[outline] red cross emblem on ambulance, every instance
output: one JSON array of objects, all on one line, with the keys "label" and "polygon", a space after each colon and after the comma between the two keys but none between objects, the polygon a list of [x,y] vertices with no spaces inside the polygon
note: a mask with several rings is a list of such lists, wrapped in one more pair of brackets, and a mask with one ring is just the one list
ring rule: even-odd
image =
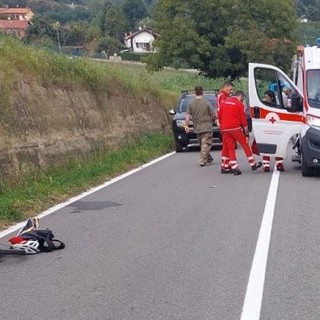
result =
[{"label": "red cross emblem on ambulance", "polygon": [[269,120],[273,125],[276,121],[277,120],[273,117],[272,116]]},{"label": "red cross emblem on ambulance", "polygon": [[273,125],[274,124],[279,120],[280,120],[278,115],[275,113],[269,113],[268,115],[267,113],[266,120],[269,122]]}]

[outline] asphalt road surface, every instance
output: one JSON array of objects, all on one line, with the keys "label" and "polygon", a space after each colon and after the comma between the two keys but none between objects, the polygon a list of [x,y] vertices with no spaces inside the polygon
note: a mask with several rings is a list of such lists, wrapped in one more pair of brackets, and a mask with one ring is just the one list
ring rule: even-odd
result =
[{"label": "asphalt road surface", "polygon": [[[286,172],[280,173],[251,172],[241,149],[237,149],[243,175],[220,175],[220,151],[213,151],[214,164],[203,168],[198,165],[198,151],[174,154],[64,206],[59,207],[50,214],[43,214],[39,226],[52,229],[56,237],[67,244],[64,250],[21,257],[2,257],[0,261],[1,286],[0,295],[0,320],[175,320],[258,320],[320,320],[320,242],[319,177],[302,178],[299,164],[285,161]],[[8,235],[2,232],[1,244],[7,244]]]}]

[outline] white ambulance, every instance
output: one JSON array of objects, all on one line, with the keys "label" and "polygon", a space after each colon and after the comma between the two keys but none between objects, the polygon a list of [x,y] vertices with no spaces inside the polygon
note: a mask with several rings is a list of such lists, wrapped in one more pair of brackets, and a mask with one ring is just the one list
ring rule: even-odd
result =
[{"label": "white ambulance", "polygon": [[[290,140],[295,142],[293,148],[297,152],[292,161],[298,161],[302,163],[302,176],[312,176],[315,172],[315,168],[320,168],[320,44],[319,46],[305,47],[295,56],[293,66],[292,79],[281,70],[274,66],[263,64],[249,63],[249,100],[254,134],[259,152],[263,155],[285,157],[288,144]],[[271,102],[265,100],[265,95],[267,91],[273,91],[275,99]]]}]

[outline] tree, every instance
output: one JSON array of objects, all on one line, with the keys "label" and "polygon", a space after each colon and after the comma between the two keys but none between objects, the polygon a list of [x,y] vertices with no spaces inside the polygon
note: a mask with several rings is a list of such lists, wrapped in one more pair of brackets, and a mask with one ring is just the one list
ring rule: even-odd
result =
[{"label": "tree", "polygon": [[119,51],[119,42],[115,39],[111,37],[107,36],[103,37],[102,36],[99,40],[97,49],[99,53],[100,52],[104,51],[108,56],[112,56],[115,53]]},{"label": "tree", "polygon": [[156,5],[154,15],[155,24],[160,36],[155,42],[155,46],[157,51],[156,56],[158,60],[154,57],[147,58],[147,62],[149,66],[156,65],[159,67],[163,63],[177,67],[182,64],[198,69],[209,76],[231,75],[235,75],[239,72],[233,72],[234,65],[232,60],[237,60],[242,59],[235,49],[225,47],[225,38],[228,34],[229,24],[232,8],[231,2],[227,2],[220,0],[203,0],[199,1],[195,0],[159,0]]},{"label": "tree", "polygon": [[319,38],[320,22],[318,21],[310,21],[306,22],[302,22],[298,23],[298,26],[296,30],[298,42],[305,45],[307,44],[313,46],[311,45],[315,45],[317,37],[318,38]]},{"label": "tree", "polygon": [[86,30],[85,35],[85,42],[83,47],[85,52],[91,54],[95,53],[99,45],[99,41],[101,34],[98,26],[94,24],[90,24],[92,25]]},{"label": "tree", "polygon": [[57,35],[57,31],[54,29],[53,25],[49,24],[47,20],[41,17],[34,17],[36,18],[32,19],[32,24],[27,28],[26,35],[24,39],[25,43],[31,44],[48,47],[53,47],[57,45],[58,43]]},{"label": "tree", "polygon": [[115,39],[120,42],[124,42],[125,26],[125,19],[120,9],[113,5],[109,7],[108,6],[108,10],[106,14],[106,34],[110,37]]},{"label": "tree", "polygon": [[283,58],[293,54],[292,48],[296,45],[293,37],[296,19],[295,9],[291,0],[284,0],[280,2],[276,0],[237,0],[228,2],[221,0],[158,0],[155,9],[154,18],[156,25],[156,30],[160,33],[160,37],[154,43],[157,51],[156,55],[147,59],[148,67],[152,69],[153,65],[158,68],[165,64],[177,66],[182,62],[193,68],[199,69],[208,76],[229,76],[233,78],[244,74],[247,69],[247,61],[278,63]]},{"label": "tree", "polygon": [[105,35],[106,33],[106,15],[108,11],[108,9],[111,5],[111,3],[107,1],[106,1],[103,6],[102,10],[100,14],[99,25],[101,32],[102,35]]},{"label": "tree", "polygon": [[312,21],[319,21],[320,13],[320,1],[318,0],[295,0],[294,3],[297,13],[299,17],[304,17]]},{"label": "tree", "polygon": [[191,17],[193,13],[190,9],[190,1],[184,1],[180,0],[174,1],[168,1],[160,0],[155,7],[154,17],[156,30],[160,32],[161,36],[155,40],[154,44],[157,49],[157,53],[147,59],[148,66],[156,70],[160,68],[165,64],[178,67],[187,64],[195,66],[197,64],[201,63],[200,59],[197,59],[202,50],[202,47],[206,47],[206,41],[202,42],[198,33],[197,32],[195,22]]},{"label": "tree", "polygon": [[85,22],[78,22],[70,25],[70,27],[64,31],[64,41],[65,45],[70,46],[82,46],[85,42],[86,31],[89,27],[89,24]]},{"label": "tree", "polygon": [[100,31],[100,38],[98,41],[98,50],[100,51],[104,50],[108,55],[118,52],[125,47],[123,43],[125,30],[125,20],[123,15],[119,8],[113,5],[110,1],[106,1],[104,5],[103,9],[100,15],[99,23]]},{"label": "tree", "polygon": [[319,21],[320,13],[320,0],[314,0],[313,3],[308,6],[307,13],[307,18],[310,20],[315,21]]},{"label": "tree", "polygon": [[128,31],[134,30],[135,27],[137,27],[137,22],[146,17],[147,15],[147,10],[145,5],[143,1],[141,0],[126,0],[123,5],[122,9],[123,13],[126,18],[127,22],[126,26]]},{"label": "tree", "polygon": [[235,23],[231,26],[229,35],[226,41],[226,46],[236,46],[242,53],[248,61],[274,64],[288,72],[291,63],[291,58],[296,48],[297,40],[296,42],[295,31],[297,23],[297,19],[296,12],[291,0],[283,0],[280,2],[277,0],[247,0],[236,2],[234,19]]}]

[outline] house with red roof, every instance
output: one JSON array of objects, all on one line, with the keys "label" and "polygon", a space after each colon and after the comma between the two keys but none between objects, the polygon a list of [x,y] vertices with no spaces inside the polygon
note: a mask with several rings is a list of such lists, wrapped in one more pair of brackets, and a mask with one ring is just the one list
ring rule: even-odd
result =
[{"label": "house with red roof", "polygon": [[34,14],[29,7],[25,8],[19,8],[21,7],[15,8],[9,8],[5,7],[7,8],[0,8],[0,19],[3,20],[25,20],[29,21],[33,18]]},{"label": "house with red roof", "polygon": [[20,39],[21,39],[25,36],[26,30],[30,22],[26,20],[0,20],[0,32],[1,30],[7,34],[16,36]]},{"label": "house with red roof", "polygon": [[14,35],[21,39],[25,36],[26,31],[34,14],[29,8],[10,8],[6,7],[4,8],[0,8],[0,31],[10,35]]}]

